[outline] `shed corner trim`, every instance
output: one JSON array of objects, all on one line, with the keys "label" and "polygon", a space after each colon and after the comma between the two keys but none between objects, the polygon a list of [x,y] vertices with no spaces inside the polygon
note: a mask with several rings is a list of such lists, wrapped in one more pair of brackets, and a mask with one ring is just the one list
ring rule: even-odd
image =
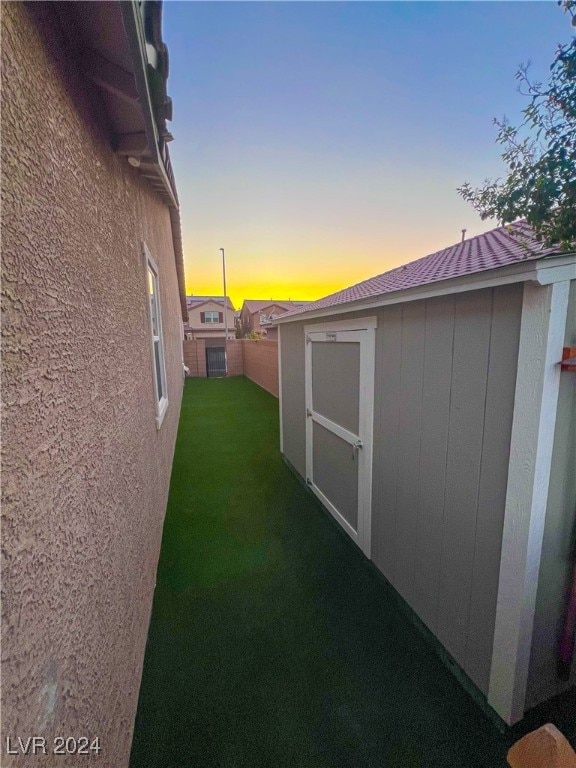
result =
[{"label": "shed corner trim", "polygon": [[567,314],[570,281],[565,280],[543,285],[533,282],[525,282],[524,287],[508,477],[504,517],[496,615],[488,698],[488,702],[509,726],[523,717],[524,712],[540,561],[547,504],[561,368],[557,363],[562,352]]}]

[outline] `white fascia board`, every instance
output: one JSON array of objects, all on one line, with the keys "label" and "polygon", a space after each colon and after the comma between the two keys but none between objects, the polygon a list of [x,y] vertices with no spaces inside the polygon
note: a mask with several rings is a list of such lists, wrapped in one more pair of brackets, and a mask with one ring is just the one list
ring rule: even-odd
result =
[{"label": "white fascia board", "polygon": [[552,261],[542,260],[537,263],[537,282],[541,285],[546,285],[558,282],[576,280],[576,255],[572,255],[566,257],[556,258]]},{"label": "white fascia board", "polygon": [[576,253],[557,257],[549,257],[522,262],[505,267],[441,281],[381,295],[307,312],[284,318],[280,317],[274,321],[274,325],[303,321],[360,311],[375,309],[390,305],[425,299],[514,283],[532,281],[541,285],[545,285],[566,280],[576,279]]}]

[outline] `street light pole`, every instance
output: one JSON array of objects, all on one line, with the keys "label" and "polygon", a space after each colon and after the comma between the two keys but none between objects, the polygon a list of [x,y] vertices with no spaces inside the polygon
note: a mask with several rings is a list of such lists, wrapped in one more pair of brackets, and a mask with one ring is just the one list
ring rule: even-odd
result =
[{"label": "street light pole", "polygon": [[228,372],[227,349],[227,335],[228,331],[227,322],[227,306],[226,283],[226,274],[225,257],[225,253],[224,248],[220,248],[222,255],[223,280],[224,300],[224,314],[225,336],[225,375],[227,376]]}]

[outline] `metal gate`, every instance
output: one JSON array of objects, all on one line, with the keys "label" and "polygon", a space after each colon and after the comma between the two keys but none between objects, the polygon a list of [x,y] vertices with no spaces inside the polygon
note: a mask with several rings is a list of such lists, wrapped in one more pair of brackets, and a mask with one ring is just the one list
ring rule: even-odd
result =
[{"label": "metal gate", "polygon": [[222,377],[226,376],[226,370],[225,347],[206,347],[206,357],[207,377]]}]

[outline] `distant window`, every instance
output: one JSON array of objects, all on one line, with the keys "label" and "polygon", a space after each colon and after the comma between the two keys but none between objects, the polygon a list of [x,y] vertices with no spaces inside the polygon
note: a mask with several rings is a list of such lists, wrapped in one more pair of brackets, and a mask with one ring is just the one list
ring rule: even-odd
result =
[{"label": "distant window", "polygon": [[156,417],[157,427],[160,428],[168,405],[162,326],[162,321],[160,303],[158,270],[145,243],[144,248],[149,306],[149,315],[152,351],[154,387],[156,406]]},{"label": "distant window", "polygon": [[220,313],[217,311],[206,311],[204,314],[204,322],[209,324],[212,323],[216,323],[220,322],[219,317]]}]

